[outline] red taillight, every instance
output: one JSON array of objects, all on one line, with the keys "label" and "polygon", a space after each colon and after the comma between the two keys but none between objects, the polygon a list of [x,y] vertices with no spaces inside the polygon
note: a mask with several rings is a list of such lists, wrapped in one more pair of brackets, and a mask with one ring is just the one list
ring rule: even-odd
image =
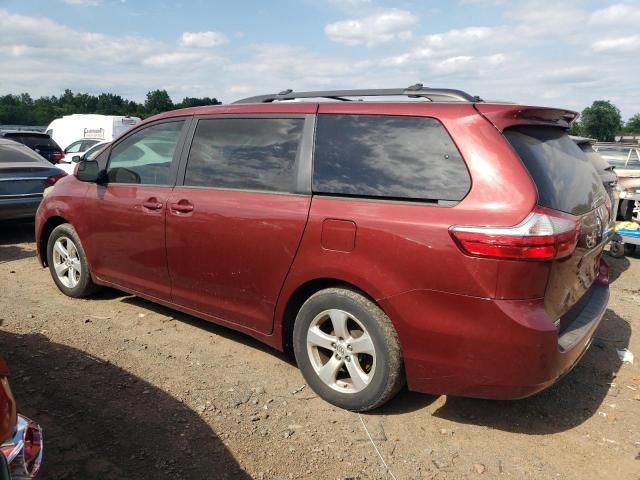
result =
[{"label": "red taillight", "polygon": [[580,221],[577,217],[537,206],[521,224],[511,227],[486,227],[454,226],[450,227],[450,233],[463,252],[473,256],[523,260],[551,260],[568,256],[572,254],[578,241]]},{"label": "red taillight", "polygon": [[44,180],[45,184],[48,186],[52,186],[56,184],[59,180],[68,175],[65,171],[55,175],[50,176]]},{"label": "red taillight", "polygon": [[60,151],[57,151],[53,153],[53,160],[56,162],[58,162],[62,160],[65,156],[64,152]]}]

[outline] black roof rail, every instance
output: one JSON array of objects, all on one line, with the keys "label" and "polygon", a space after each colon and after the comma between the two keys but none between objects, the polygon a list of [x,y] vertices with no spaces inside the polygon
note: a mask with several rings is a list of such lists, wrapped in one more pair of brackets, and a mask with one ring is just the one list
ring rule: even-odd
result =
[{"label": "black roof rail", "polygon": [[281,100],[289,100],[307,98],[324,98],[345,101],[352,101],[348,97],[373,97],[396,96],[406,96],[410,98],[425,98],[431,101],[454,102],[482,102],[481,98],[477,96],[473,96],[461,90],[451,89],[425,87],[419,83],[405,88],[371,89],[339,90],[296,92],[288,89],[276,94],[269,94],[250,97],[235,101],[234,104],[251,103],[269,103]]}]

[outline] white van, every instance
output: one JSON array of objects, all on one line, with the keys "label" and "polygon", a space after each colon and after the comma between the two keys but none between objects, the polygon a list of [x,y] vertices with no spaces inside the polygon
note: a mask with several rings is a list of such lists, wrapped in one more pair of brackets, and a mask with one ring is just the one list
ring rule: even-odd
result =
[{"label": "white van", "polygon": [[70,144],[78,140],[89,139],[101,141],[111,141],[135,125],[141,122],[141,118],[126,116],[113,116],[94,114],[71,114],[52,121],[47,128],[46,131],[64,151]]}]

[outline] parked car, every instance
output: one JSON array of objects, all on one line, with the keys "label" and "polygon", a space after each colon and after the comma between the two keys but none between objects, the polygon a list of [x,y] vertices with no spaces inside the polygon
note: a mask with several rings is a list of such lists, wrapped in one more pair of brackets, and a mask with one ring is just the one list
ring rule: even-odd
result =
[{"label": "parked car", "polygon": [[46,133],[25,131],[4,131],[0,133],[1,137],[21,143],[25,145],[54,165],[64,158],[64,153],[55,141]]},{"label": "parked car", "polygon": [[[590,160],[598,173],[610,200],[611,209],[616,202],[615,193],[618,187],[618,177],[614,169],[616,168],[612,165],[599,153],[593,147],[597,140],[591,138],[575,136],[571,136],[571,138],[581,149]],[[615,221],[612,217],[612,222]]]},{"label": "parked car", "polygon": [[[566,133],[577,113],[559,109],[484,102],[462,91],[416,86],[405,89],[293,92],[249,98],[232,105],[191,108],[164,113],[146,120],[108,146],[92,161],[80,162],[75,175],[62,179],[38,209],[36,225],[38,256],[60,290],[70,297],[86,297],[104,284],[246,333],[280,350],[292,349],[306,381],[324,400],[358,412],[375,408],[392,398],[406,381],[413,391],[499,399],[521,399],[547,388],[570,370],[586,351],[606,309],[609,296],[607,265],[602,259],[608,223],[607,195],[592,163]],[[410,100],[374,102],[347,99],[392,95]],[[330,98],[326,101],[293,102],[289,99]]]},{"label": "parked car", "polygon": [[24,145],[4,138],[0,138],[0,220],[28,218],[33,218],[42,199],[45,188],[53,185],[67,173],[53,166],[39,155]]},{"label": "parked car", "polygon": [[117,137],[135,125],[141,122],[141,119],[137,117],[113,115],[87,114],[70,114],[54,120],[47,126],[46,131],[55,141],[65,149],[73,142],[81,138],[86,140],[91,139],[101,141],[110,141]]},{"label": "parked car", "polygon": [[[640,193],[640,145],[636,144],[625,144],[598,142],[593,146],[596,150],[611,166],[615,167],[615,171],[618,177],[618,187],[621,192],[632,194]],[[618,212],[618,220],[629,221],[634,219],[638,219],[638,202],[633,200],[623,198],[619,201]]]},{"label": "parked car", "polygon": [[90,148],[96,144],[101,142],[100,140],[90,139],[80,139],[72,143],[64,149],[64,158],[60,161],[68,164],[72,162],[72,158],[75,156],[81,156]]},{"label": "parked car", "polygon": [[39,471],[43,456],[43,439],[41,427],[30,419],[16,413],[16,404],[8,381],[9,371],[4,359],[0,358],[0,479],[26,479],[35,477]]},{"label": "parked car", "polygon": [[95,143],[84,152],[79,152],[65,158],[69,158],[69,162],[65,163],[61,162],[57,166],[71,176],[73,174],[77,163],[83,160],[90,160],[94,158],[106,145],[110,143],[109,141],[103,141]]}]

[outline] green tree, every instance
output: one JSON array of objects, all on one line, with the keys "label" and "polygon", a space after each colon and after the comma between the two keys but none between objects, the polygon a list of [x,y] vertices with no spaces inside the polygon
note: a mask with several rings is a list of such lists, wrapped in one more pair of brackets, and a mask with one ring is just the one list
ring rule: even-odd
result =
[{"label": "green tree", "polygon": [[579,121],[575,121],[577,122],[574,122],[569,132],[570,135],[580,136],[584,136],[582,127]]},{"label": "green tree", "polygon": [[175,106],[178,108],[183,108],[203,106],[212,105],[218,105],[221,103],[215,98],[206,97],[200,98],[189,97],[185,97],[180,103]]},{"label": "green tree", "polygon": [[595,100],[590,107],[585,108],[582,112],[580,122],[581,130],[583,135],[601,141],[613,141],[615,135],[621,131],[622,125],[620,110],[608,100]]},{"label": "green tree", "polygon": [[54,119],[70,114],[79,113],[95,113],[107,115],[124,115],[137,116],[142,118],[179,107],[186,107],[221,104],[216,98],[205,97],[201,98],[185,97],[179,105],[174,105],[166,90],[157,90],[148,92],[145,104],[141,104],[112,93],[103,93],[97,96],[85,93],[75,93],[67,88],[61,96],[40,97],[34,100],[28,93],[0,95],[0,124],[29,125],[35,125],[46,126]]},{"label": "green tree", "polygon": [[174,109],[174,105],[169,95],[166,90],[155,90],[147,93],[146,100],[144,106],[146,114],[150,116],[170,110]]},{"label": "green tree", "polygon": [[640,134],[640,113],[633,116],[626,122],[625,127],[625,132],[631,134]]}]

